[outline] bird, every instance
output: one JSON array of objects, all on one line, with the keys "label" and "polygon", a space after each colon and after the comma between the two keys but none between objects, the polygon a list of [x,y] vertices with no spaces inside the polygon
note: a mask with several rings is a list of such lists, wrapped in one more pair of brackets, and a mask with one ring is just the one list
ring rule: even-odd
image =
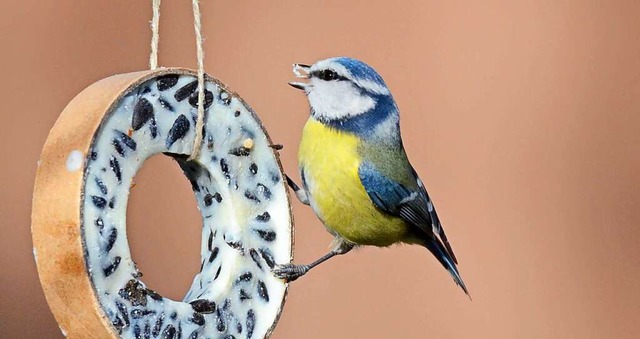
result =
[{"label": "bird", "polygon": [[404,148],[400,132],[398,107],[384,80],[372,67],[361,61],[350,57],[335,57],[318,61],[312,65],[293,64],[293,73],[307,82],[290,82],[289,85],[306,93],[310,108],[310,116],[304,127],[298,151],[298,161],[302,188],[287,175],[286,180],[300,202],[311,207],[317,216],[334,238],[330,252],[308,265],[285,264],[275,266],[273,272],[276,277],[290,281],[296,280],[313,268],[335,256],[345,254],[354,248],[362,246],[386,247],[395,244],[420,245],[429,250],[468,296],[469,292],[457,268],[458,262],[439,219],[432,201],[423,183],[410,163]]}]

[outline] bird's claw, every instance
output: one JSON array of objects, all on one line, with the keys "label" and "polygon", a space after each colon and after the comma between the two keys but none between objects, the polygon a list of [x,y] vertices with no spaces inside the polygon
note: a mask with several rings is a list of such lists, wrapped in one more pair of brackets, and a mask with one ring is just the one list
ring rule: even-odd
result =
[{"label": "bird's claw", "polygon": [[310,268],[306,265],[285,264],[283,265],[277,265],[272,271],[274,275],[278,278],[283,279],[289,282],[293,281],[297,279],[308,272]]}]

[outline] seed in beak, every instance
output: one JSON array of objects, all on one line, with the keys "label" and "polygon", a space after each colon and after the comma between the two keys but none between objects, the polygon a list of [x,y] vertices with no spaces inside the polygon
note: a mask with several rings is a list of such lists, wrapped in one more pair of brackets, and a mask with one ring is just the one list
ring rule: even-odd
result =
[{"label": "seed in beak", "polygon": [[[304,64],[294,64],[293,67],[293,72],[297,78],[309,78],[309,76],[308,72],[311,66]],[[300,72],[302,71],[303,73]]]}]

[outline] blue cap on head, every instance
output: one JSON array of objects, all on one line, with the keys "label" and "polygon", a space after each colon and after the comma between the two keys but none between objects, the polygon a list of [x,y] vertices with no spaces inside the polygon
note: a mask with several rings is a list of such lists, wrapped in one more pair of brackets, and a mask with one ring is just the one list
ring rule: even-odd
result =
[{"label": "blue cap on head", "polygon": [[361,61],[353,58],[345,57],[338,57],[331,60],[345,67],[353,77],[362,80],[366,80],[371,81],[381,86],[387,87],[383,79],[372,67]]}]

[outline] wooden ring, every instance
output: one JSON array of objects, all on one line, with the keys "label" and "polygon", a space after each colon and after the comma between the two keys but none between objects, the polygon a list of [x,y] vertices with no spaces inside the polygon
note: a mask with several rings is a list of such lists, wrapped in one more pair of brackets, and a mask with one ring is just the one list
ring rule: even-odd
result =
[{"label": "wooden ring", "polygon": [[[204,134],[199,157],[193,161],[186,160],[193,148],[197,115],[197,82],[194,71],[183,69],[159,69],[112,76],[94,83],[74,98],[63,111],[47,138],[38,167],[33,197],[32,230],[38,273],[49,305],[64,334],[77,338],[143,338],[209,338],[214,337],[259,338],[268,336],[276,325],[286,297],[287,283],[272,276],[271,269],[276,263],[291,263],[293,224],[288,194],[278,154],[270,147],[271,141],[255,114],[241,98],[216,79],[206,77]],[[145,160],[158,153],[169,155],[177,161],[192,185],[203,219],[201,268],[183,301],[170,300],[147,288],[131,257],[126,234],[126,207],[132,179]]]}]

